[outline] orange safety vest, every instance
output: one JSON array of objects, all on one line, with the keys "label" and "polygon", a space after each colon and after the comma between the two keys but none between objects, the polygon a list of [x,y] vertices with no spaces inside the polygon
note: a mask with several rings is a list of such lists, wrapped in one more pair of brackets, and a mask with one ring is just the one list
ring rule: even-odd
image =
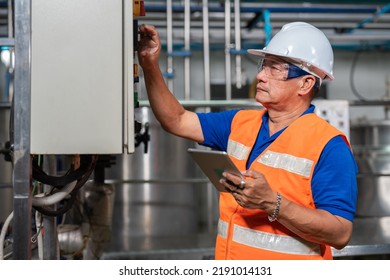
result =
[{"label": "orange safety vest", "polygon": [[[215,253],[215,259],[332,259],[332,254],[330,246],[310,242],[301,238],[286,228],[277,221],[272,222],[268,221],[268,215],[264,210],[246,209],[238,205],[231,194],[221,192],[220,197],[220,215]],[[287,127],[275,141],[257,157],[249,168],[263,173],[272,189],[281,193],[282,196],[293,202],[311,209],[315,209],[311,188],[311,182],[314,169],[326,144],[334,137],[338,135],[343,136],[345,141],[349,144],[343,133],[330,125],[323,119],[313,113],[303,115]],[[262,116],[266,110],[244,110],[238,112],[233,119],[228,144],[227,152],[239,170],[246,170],[246,164],[251,150],[254,145],[262,123]]]}]

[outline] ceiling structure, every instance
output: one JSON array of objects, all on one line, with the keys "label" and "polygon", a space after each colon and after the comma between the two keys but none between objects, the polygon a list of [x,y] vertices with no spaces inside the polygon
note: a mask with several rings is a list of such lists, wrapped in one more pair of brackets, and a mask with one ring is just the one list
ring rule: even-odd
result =
[{"label": "ceiling structure", "polygon": [[[223,47],[226,37],[226,23],[227,13],[226,4],[230,5],[230,29],[233,40],[236,27],[240,29],[241,44],[243,48],[261,47],[286,23],[293,21],[304,21],[310,23],[323,30],[335,47],[351,49],[362,48],[377,48],[386,49],[390,47],[390,2],[384,1],[334,1],[310,1],[306,2],[296,1],[252,1],[248,0],[236,1],[232,0],[228,1],[206,1],[208,5],[207,14],[207,21],[205,21],[203,5],[204,1],[189,1],[189,16],[192,48],[201,47],[203,39],[203,27],[208,24],[210,47]],[[149,1],[145,0],[146,16],[138,19],[140,23],[154,24],[159,30],[162,40],[166,40],[169,26],[172,26],[173,40],[176,48],[180,48],[184,39],[186,1]],[[235,2],[239,4],[239,9],[235,9]],[[239,28],[236,20],[239,16]],[[170,12],[172,16],[168,17]]]},{"label": "ceiling structure", "polygon": [[[140,23],[154,24],[159,30],[163,41],[167,39],[168,26],[172,26],[172,36],[175,48],[181,48],[185,37],[186,3],[189,3],[190,40],[192,48],[201,48],[204,38],[204,28],[206,24],[211,48],[223,48],[226,43],[226,34],[227,16],[225,7],[228,2],[230,6],[230,34],[234,42],[236,30],[240,30],[239,35],[241,42],[242,48],[261,47],[287,22],[296,21],[306,21],[316,26],[325,32],[334,47],[350,49],[363,48],[373,48],[390,49],[390,1],[366,1],[336,0],[320,1],[316,0],[304,2],[300,1],[293,1],[219,0],[168,0],[164,1],[154,0],[144,0],[147,16],[138,18]],[[12,10],[13,0],[0,0],[0,37],[12,37],[12,29],[9,24],[12,20]],[[207,3],[207,11],[202,7]],[[239,3],[239,9],[235,8],[236,3]],[[239,25],[235,19],[239,18]],[[168,17],[170,12],[173,17]]]}]

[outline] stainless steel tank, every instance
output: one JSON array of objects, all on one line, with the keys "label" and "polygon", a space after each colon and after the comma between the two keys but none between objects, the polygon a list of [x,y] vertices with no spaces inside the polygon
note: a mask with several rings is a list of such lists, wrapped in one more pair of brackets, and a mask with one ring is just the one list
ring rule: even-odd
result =
[{"label": "stainless steel tank", "polygon": [[163,244],[156,244],[155,240],[167,240],[172,237],[176,237],[191,234],[196,234],[198,230],[198,199],[197,186],[186,180],[196,177],[195,163],[189,160],[187,148],[195,146],[192,142],[176,137],[165,132],[155,118],[150,108],[144,107],[136,110],[136,119],[143,124],[149,123],[150,140],[145,154],[144,143],[137,147],[135,153],[130,155],[117,155],[115,164],[106,170],[106,180],[115,184],[115,198],[113,216],[112,240],[109,251],[148,250],[165,247]]},{"label": "stainless steel tank", "polygon": [[358,165],[359,170],[358,181],[358,190],[357,217],[379,217],[390,216],[390,120],[365,120],[352,123],[350,136],[351,142]]}]

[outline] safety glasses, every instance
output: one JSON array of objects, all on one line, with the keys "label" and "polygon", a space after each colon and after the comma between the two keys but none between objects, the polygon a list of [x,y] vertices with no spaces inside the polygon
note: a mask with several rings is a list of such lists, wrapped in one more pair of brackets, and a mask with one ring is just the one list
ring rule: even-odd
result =
[{"label": "safety glasses", "polygon": [[311,75],[305,71],[297,66],[281,61],[275,59],[269,58],[261,58],[258,64],[258,72],[263,71],[265,75],[269,78],[284,81],[290,79],[295,78],[306,75]]}]

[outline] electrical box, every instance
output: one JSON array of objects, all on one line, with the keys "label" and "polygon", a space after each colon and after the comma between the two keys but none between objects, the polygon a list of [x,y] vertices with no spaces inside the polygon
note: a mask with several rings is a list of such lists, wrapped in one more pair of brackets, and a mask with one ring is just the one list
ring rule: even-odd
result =
[{"label": "electrical box", "polygon": [[315,113],[324,119],[332,125],[344,133],[349,140],[350,138],[350,125],[349,108],[349,104],[347,100],[313,100],[313,103],[316,107]]},{"label": "electrical box", "polygon": [[97,1],[93,0],[33,0],[31,4],[31,32],[31,141],[30,146],[31,154],[118,154],[134,152],[134,85],[133,70],[134,66],[133,2],[124,0]]}]

